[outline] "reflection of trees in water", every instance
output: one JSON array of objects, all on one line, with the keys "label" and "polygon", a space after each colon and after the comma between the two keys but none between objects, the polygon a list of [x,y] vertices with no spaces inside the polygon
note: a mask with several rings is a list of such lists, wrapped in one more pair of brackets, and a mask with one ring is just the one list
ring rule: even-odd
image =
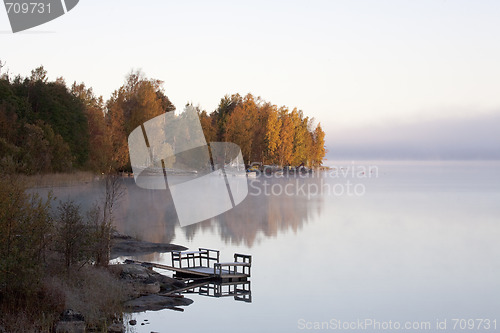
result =
[{"label": "reflection of trees in water", "polygon": [[170,193],[169,191],[159,190],[152,190],[142,189],[136,186],[133,181],[131,183],[127,182],[127,193],[120,206],[119,218],[117,220],[117,227],[120,232],[142,240],[153,242],[171,243],[175,235],[175,229],[178,224],[177,217]]},{"label": "reflection of trees in water", "polygon": [[[307,185],[313,183],[320,185],[320,178],[284,178],[280,179],[260,177],[249,181],[249,194],[243,202],[233,209],[214,218],[179,229],[189,239],[193,239],[198,232],[220,233],[222,239],[227,242],[252,246],[260,233],[266,237],[274,237],[281,233],[289,230],[296,232],[313,216],[321,213],[323,202],[322,196],[315,196],[307,197]],[[123,179],[126,186],[126,192],[116,211],[116,226],[119,232],[147,241],[169,243],[173,241],[176,230],[179,226],[175,209],[169,191],[153,190],[145,190],[136,186],[133,179]],[[53,189],[56,196],[61,199],[71,198],[81,205],[83,211],[102,196],[102,186],[97,183],[87,185]],[[305,197],[302,192],[296,195],[279,194],[279,188],[283,188],[288,184],[289,192],[295,193],[297,187],[304,183],[306,190]],[[264,194],[265,182],[267,182],[268,195]],[[274,183],[275,188],[274,195],[269,189]],[[197,202],[192,202],[193,209],[197,208]]]},{"label": "reflection of trees in water", "polygon": [[[254,243],[260,231],[265,237],[275,237],[280,232],[284,232],[288,230],[297,231],[315,214],[320,214],[322,208],[323,200],[321,196],[315,196],[307,197],[307,191],[305,196],[295,194],[295,187],[306,184],[315,183],[319,186],[320,178],[303,179],[290,177],[281,179],[261,178],[252,181],[252,185],[249,189],[249,195],[243,202],[233,209],[212,219],[183,228],[187,238],[193,238],[197,231],[217,228],[220,232],[223,241],[238,244],[244,243],[250,248]],[[288,188],[294,195],[289,195],[279,191],[289,184]],[[267,184],[267,196],[265,192],[265,180]],[[274,185],[274,194],[269,188]]]}]

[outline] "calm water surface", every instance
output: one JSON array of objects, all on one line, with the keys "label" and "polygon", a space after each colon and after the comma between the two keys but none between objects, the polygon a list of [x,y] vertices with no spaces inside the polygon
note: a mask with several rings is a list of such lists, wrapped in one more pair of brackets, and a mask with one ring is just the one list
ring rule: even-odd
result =
[{"label": "calm water surface", "polygon": [[[128,332],[199,332],[208,330],[222,332],[284,332],[305,331],[320,324],[324,331],[334,331],[339,322],[378,322],[381,328],[390,323],[430,325],[430,329],[409,330],[415,332],[438,331],[435,323],[446,321],[446,331],[453,331],[454,319],[483,319],[496,320],[496,331],[500,331],[500,164],[495,162],[452,162],[400,163],[345,163],[339,178],[329,174],[310,179],[269,179],[261,177],[250,181],[249,197],[235,209],[211,220],[183,228],[179,227],[169,193],[137,189],[131,179],[125,180],[127,191],[118,213],[118,230],[149,241],[177,243],[193,249],[200,247],[220,249],[222,262],[231,260],[234,252],[251,254],[253,258],[251,283],[252,303],[236,301],[231,297],[215,298],[198,295],[186,295],[195,301],[182,312],[167,310],[130,315],[140,324],[128,327]],[[74,188],[56,188],[55,193],[59,199],[72,198],[86,207],[99,198],[102,189],[96,183]],[[170,264],[170,255],[155,254],[138,258]],[[348,180],[358,194],[348,195]],[[360,166],[377,165],[371,173]],[[385,331],[372,326],[366,326],[366,331]],[[288,194],[279,192],[288,184]],[[342,331],[363,331],[358,327]]]}]

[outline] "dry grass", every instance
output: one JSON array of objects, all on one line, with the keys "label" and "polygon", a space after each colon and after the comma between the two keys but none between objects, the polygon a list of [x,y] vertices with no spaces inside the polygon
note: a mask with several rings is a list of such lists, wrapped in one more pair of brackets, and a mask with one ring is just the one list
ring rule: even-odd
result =
[{"label": "dry grass", "polygon": [[123,304],[127,299],[130,292],[129,287],[121,281],[107,269],[91,266],[83,268],[75,274],[66,282],[63,288],[65,295],[65,308],[74,310],[80,313],[84,316],[88,327],[98,328],[108,325],[115,319],[121,318],[123,311]]},{"label": "dry grass", "polygon": [[33,315],[27,311],[20,311],[7,314],[5,316],[0,324],[0,332],[19,333],[36,333],[45,332],[49,333],[52,332],[52,325],[54,318],[45,317],[45,320],[43,317],[38,319],[33,318]]},{"label": "dry grass", "polygon": [[19,178],[30,188],[57,187],[72,186],[91,182],[95,180],[98,176],[91,172],[85,171],[80,171],[72,173],[60,173],[52,174],[32,175],[28,176],[24,175],[19,175]]},{"label": "dry grass", "polygon": [[11,333],[32,332],[52,332],[55,325],[59,320],[62,312],[67,309],[71,309],[83,315],[88,329],[98,332],[107,332],[106,328],[116,320],[120,320],[123,313],[123,304],[128,298],[131,293],[130,286],[119,280],[117,276],[107,269],[93,266],[86,266],[79,270],[74,270],[69,277],[65,274],[46,277],[36,295],[32,295],[25,306],[21,308],[12,304],[4,304],[0,310],[0,333],[7,332]]},{"label": "dry grass", "polygon": [[0,312],[0,332],[9,332],[13,333],[30,332],[52,332],[54,323],[59,320],[60,314],[64,309],[64,295],[61,290],[54,285],[47,281],[43,281],[40,286],[39,290],[34,294],[28,297],[24,297],[16,302],[2,302]]}]

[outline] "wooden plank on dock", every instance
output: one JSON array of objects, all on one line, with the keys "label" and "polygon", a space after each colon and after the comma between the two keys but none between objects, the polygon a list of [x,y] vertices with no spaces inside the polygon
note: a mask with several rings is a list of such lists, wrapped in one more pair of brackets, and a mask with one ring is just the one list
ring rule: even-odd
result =
[{"label": "wooden plank on dock", "polygon": [[215,269],[210,267],[202,267],[180,268],[166,265],[155,263],[144,262],[133,260],[127,259],[125,263],[130,263],[142,265],[148,267],[153,267],[161,269],[169,270],[186,275],[195,275],[201,277],[208,277],[226,279],[244,279],[248,277],[248,274],[229,272],[231,271],[223,269],[219,273],[219,269]]},{"label": "wooden plank on dock", "polygon": [[133,260],[128,259],[127,258],[126,263],[131,263],[138,264],[149,267],[153,267],[161,269],[169,270],[189,275],[198,275],[204,277],[209,277],[213,276],[213,269],[211,269],[212,273],[210,273],[202,271],[196,271],[192,269],[194,268],[180,268],[161,264],[155,263],[144,262]]}]

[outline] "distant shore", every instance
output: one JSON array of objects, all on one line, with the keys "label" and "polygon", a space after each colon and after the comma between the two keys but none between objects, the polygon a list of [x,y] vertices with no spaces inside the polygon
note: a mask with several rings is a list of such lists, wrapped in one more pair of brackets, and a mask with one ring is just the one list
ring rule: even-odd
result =
[{"label": "distant shore", "polygon": [[33,189],[39,188],[56,187],[62,187],[73,186],[90,183],[94,181],[99,180],[100,176],[99,175],[89,171],[77,171],[70,173],[54,173],[44,174],[30,175],[18,174],[17,177],[26,184],[27,187]]}]

